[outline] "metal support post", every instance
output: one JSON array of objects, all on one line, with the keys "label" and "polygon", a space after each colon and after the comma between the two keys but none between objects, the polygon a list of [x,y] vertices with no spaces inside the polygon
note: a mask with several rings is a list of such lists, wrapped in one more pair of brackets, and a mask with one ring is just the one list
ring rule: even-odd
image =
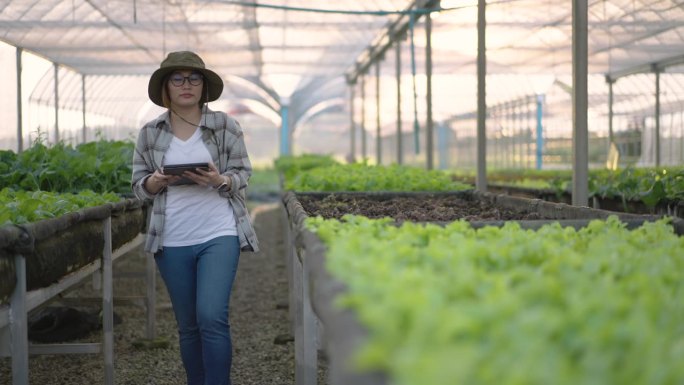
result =
[{"label": "metal support post", "polygon": [[295,385],[315,385],[317,381],[317,344],[316,339],[318,332],[316,328],[316,322],[309,296],[309,286],[308,277],[306,273],[306,255],[299,255],[295,254],[293,260],[293,278],[295,299],[296,303],[295,320]]},{"label": "metal support post", "polygon": [[439,161],[439,169],[446,170],[449,166],[449,129],[446,123],[442,122],[437,125],[437,142]]},{"label": "metal support post", "polygon": [[365,97],[365,75],[361,77],[361,126],[360,124],[361,132],[361,137],[362,157],[362,161],[365,161],[367,158],[367,143],[365,124],[365,119],[366,115],[365,106],[366,102]]},{"label": "metal support post", "polygon": [[655,167],[659,167],[661,162],[660,127],[661,104],[660,101],[660,72],[661,74],[660,68],[654,67],[655,77],[655,114],[654,112],[655,130],[654,136],[655,142]]},{"label": "metal support post", "polygon": [[543,121],[542,123],[543,116],[543,111],[544,95],[536,95],[536,169],[541,170],[543,165],[542,161],[543,159]]},{"label": "metal support post", "polygon": [[426,124],[426,147],[427,169],[431,171],[434,167],[434,142],[433,125],[432,92],[432,48],[431,39],[432,29],[431,14],[426,12],[425,16],[426,42],[426,105],[427,109]]},{"label": "metal support post", "polygon": [[10,343],[10,349],[12,357],[12,385],[24,385],[28,384],[29,360],[28,338],[26,289],[27,285],[26,280],[26,262],[22,255],[17,254],[15,257],[15,266],[17,282],[10,301],[10,306],[9,317],[11,338]]},{"label": "metal support post", "polygon": [[19,153],[23,152],[23,123],[22,90],[22,55],[23,49],[18,47],[16,49],[16,65],[17,87],[17,152]]},{"label": "metal support post", "polygon": [[111,216],[109,216],[103,221],[104,235],[104,247],[101,266],[103,286],[102,297],[103,315],[103,340],[104,370],[104,383],[107,385],[112,385],[114,381],[113,347],[114,343],[113,336],[113,279],[112,272],[113,268],[112,263],[112,237]]},{"label": "metal support post", "polygon": [[524,133],[524,121],[523,104],[525,101],[525,99],[520,99],[517,104],[517,136],[518,142],[519,164],[519,168],[525,168],[527,155],[525,152],[524,143],[526,140]]},{"label": "metal support post", "polygon": [[59,66],[57,63],[53,63],[54,75],[54,92],[55,102],[54,106],[55,124],[54,128],[55,142],[56,143],[60,142],[59,119]]},{"label": "metal support post", "polygon": [[486,42],[485,38],[486,20],[486,0],[478,0],[478,17],[477,21],[478,37],[477,76],[477,166],[476,189],[481,192],[486,192],[487,188],[486,171],[486,88]]},{"label": "metal support post", "polygon": [[526,117],[525,122],[526,144],[526,158],[527,156],[526,168],[531,169],[533,162],[534,158],[532,150],[532,143],[533,137],[531,124],[532,120],[532,106],[535,102],[534,97],[528,96],[526,99]]},{"label": "metal support post", "polygon": [[401,45],[399,39],[396,42],[396,65],[395,69],[396,73],[397,100],[396,98],[397,114],[396,120],[397,150],[397,162],[399,165],[403,164],[403,143],[402,126],[401,93]]},{"label": "metal support post", "polygon": [[588,206],[588,57],[588,7],[587,0],[573,0],[572,7],[572,14],[573,38],[572,42],[573,54],[573,175],[572,204],[578,206]]},{"label": "metal support post", "polygon": [[287,247],[285,252],[286,268],[288,279],[288,311],[290,323],[290,334],[294,336],[296,328],[295,324],[296,322],[296,307],[297,300],[295,292],[295,272],[294,267],[296,255],[296,250],[293,236],[294,232],[287,216],[287,210],[284,206],[282,207],[284,220],[283,228],[285,229],[285,233],[284,237],[286,241],[285,245],[291,245]]},{"label": "metal support post", "polygon": [[82,118],[82,139],[83,143],[87,143],[87,136],[86,113],[86,75],[82,74],[81,78],[82,82]]},{"label": "metal support post", "polygon": [[154,256],[152,253],[145,252],[146,266],[146,296],[145,301],[147,316],[146,335],[148,339],[152,339],[156,338],[156,274]]},{"label": "metal support post", "polygon": [[376,97],[376,147],[376,164],[382,164],[382,148],[381,125],[381,121],[380,90],[380,62],[378,61],[375,65],[375,69],[376,87],[375,91]]},{"label": "metal support post", "polygon": [[613,86],[616,80],[611,79],[610,76],[606,76],[606,81],[608,84],[609,91],[608,96],[609,96],[608,101],[608,134],[609,144],[608,142],[609,148],[613,144],[614,140],[614,130],[613,126],[614,120],[614,109],[613,111],[614,99]]},{"label": "metal support post", "polygon": [[354,101],[355,97],[355,90],[356,84],[349,84],[350,94],[349,104],[350,106],[350,158],[349,161],[354,162],[356,158],[356,138],[355,115],[355,105]]},{"label": "metal support post", "polygon": [[281,105],[281,111],[280,109],[281,117],[281,129],[280,152],[281,156],[290,155],[290,145],[289,141],[290,137],[289,118],[289,107],[286,102]]},{"label": "metal support post", "polygon": [[319,332],[317,318],[314,313],[310,296],[310,277],[309,270],[310,270],[308,258],[304,255],[302,261],[302,300],[303,308],[302,321],[304,356],[306,385],[317,385],[318,338]]}]

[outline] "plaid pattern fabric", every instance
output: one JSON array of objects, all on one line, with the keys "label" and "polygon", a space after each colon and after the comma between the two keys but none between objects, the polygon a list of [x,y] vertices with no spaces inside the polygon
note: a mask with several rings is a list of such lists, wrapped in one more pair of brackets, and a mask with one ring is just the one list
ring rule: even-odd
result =
[{"label": "plaid pattern fabric", "polygon": [[[234,212],[241,249],[245,251],[258,251],[258,241],[245,204],[246,190],[252,169],[245,146],[243,132],[238,122],[222,112],[216,112],[206,109],[200,126],[203,141],[210,153],[214,163],[222,174],[231,178],[232,182],[230,190],[219,193],[227,199]],[[152,194],[144,188],[145,181],[154,171],[162,168],[162,160],[170,144],[173,137],[170,127],[170,112],[166,112],[144,125],[139,132],[133,158],[131,186],[134,194],[139,200],[152,201],[152,210],[145,245],[145,251],[154,253],[162,248],[162,239],[165,216],[166,198],[166,189],[162,189],[158,194]]]}]

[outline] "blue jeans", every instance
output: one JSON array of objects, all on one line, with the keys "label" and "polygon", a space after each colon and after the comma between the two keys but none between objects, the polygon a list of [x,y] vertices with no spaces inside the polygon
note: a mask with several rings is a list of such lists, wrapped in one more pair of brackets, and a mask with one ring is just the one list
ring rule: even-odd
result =
[{"label": "blue jeans", "polygon": [[181,358],[186,371],[188,385],[230,385],[230,371],[232,359],[232,346],[229,322],[229,300],[238,265],[240,250],[237,236],[221,236],[201,244],[182,247],[165,247],[155,254],[155,260],[170,297],[178,327]]}]

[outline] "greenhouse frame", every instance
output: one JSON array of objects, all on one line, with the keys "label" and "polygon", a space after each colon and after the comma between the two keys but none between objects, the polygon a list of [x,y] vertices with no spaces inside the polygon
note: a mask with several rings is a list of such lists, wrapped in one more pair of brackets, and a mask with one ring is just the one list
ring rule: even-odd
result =
[{"label": "greenhouse frame", "polygon": [[[442,168],[475,167],[476,160],[471,143],[477,135],[478,36],[484,37],[480,69],[486,74],[485,123],[490,167],[567,167],[572,163],[573,95],[586,107],[590,163],[603,164],[612,141],[616,144],[624,160],[650,166],[682,163],[682,147],[682,6],[675,1],[565,1],[485,1],[478,33],[478,1],[342,1],[335,7],[324,1],[297,1],[262,3],[249,1],[3,1],[0,5],[0,39],[6,43],[0,50],[6,84],[17,84],[3,95],[3,148],[20,150],[39,137],[50,142],[61,140],[80,142],[101,135],[112,138],[127,138],[158,110],[147,100],[144,88],[147,77],[169,51],[188,49],[199,51],[221,74],[228,85],[216,107],[233,113],[271,144],[263,151],[255,139],[254,151],[268,159],[280,154],[316,152],[371,159],[379,163],[403,162]],[[586,72],[586,92],[573,93],[573,71]]]},{"label": "greenhouse frame", "polygon": [[[149,100],[149,78],[170,52],[195,51],[225,82],[221,96],[207,106],[237,119],[249,154],[243,183],[236,187],[230,169],[220,176],[225,183],[200,186],[230,200],[240,193],[247,223],[264,214],[259,232],[278,233],[261,251],[278,258],[279,275],[262,280],[286,286],[288,322],[284,345],[291,341],[293,384],[318,385],[323,369],[331,385],[423,384],[419,371],[436,384],[456,373],[474,384],[490,384],[495,371],[517,374],[500,383],[548,384],[546,372],[515,366],[516,357],[488,356],[490,325],[507,348],[523,350],[500,320],[509,315],[522,330],[541,321],[574,328],[572,337],[551,329],[540,331],[562,340],[551,348],[538,341],[537,353],[568,372],[565,384],[607,378],[668,384],[684,379],[684,371],[671,364],[683,357],[682,308],[674,299],[682,293],[682,235],[684,231],[684,2],[675,0],[0,0],[0,76],[6,91],[0,94],[0,198],[5,200],[0,226],[0,353],[0,384],[9,371],[14,385],[29,383],[29,354],[102,353],[105,385],[126,374],[115,373],[114,263],[141,248],[153,214],[152,201],[131,197],[133,142],[144,125],[167,110]],[[28,342],[28,316],[91,276],[97,306],[101,306],[102,342],[48,346]],[[443,345],[443,355],[421,363],[421,346],[395,351],[379,344],[361,352],[371,372],[350,369],[359,345],[384,333],[380,300],[364,299],[366,292],[390,299],[403,295],[415,304],[390,303],[402,312],[387,334],[413,322],[419,327],[405,334],[419,345],[441,332],[465,345]],[[155,256],[141,250],[142,271],[130,273],[145,280],[145,295],[118,302],[146,309],[146,341],[155,339],[157,314]],[[47,213],[41,204],[52,199],[60,209],[82,189],[92,201],[69,212]],[[429,317],[433,300],[436,312],[458,317],[455,304],[471,309],[467,319],[443,326]],[[621,372],[620,363],[639,363],[639,351],[655,352],[643,374],[636,364]],[[12,218],[6,213],[26,202],[30,214]],[[260,191],[260,172],[270,175],[270,191]],[[572,351],[573,337],[596,349]],[[632,339],[640,321],[651,335]],[[601,314],[600,295],[616,300]],[[474,365],[450,365],[455,354]],[[594,313],[597,330],[582,324]],[[486,212],[481,218],[467,210],[478,208]],[[562,313],[572,305],[576,320]],[[337,306],[343,293],[348,310]],[[343,255],[357,259],[358,265],[339,258]],[[34,211],[48,215],[33,221]],[[621,316],[631,319],[617,329]],[[657,262],[645,259],[652,249]],[[73,253],[70,244],[85,244]],[[539,180],[526,180],[533,171]]]}]

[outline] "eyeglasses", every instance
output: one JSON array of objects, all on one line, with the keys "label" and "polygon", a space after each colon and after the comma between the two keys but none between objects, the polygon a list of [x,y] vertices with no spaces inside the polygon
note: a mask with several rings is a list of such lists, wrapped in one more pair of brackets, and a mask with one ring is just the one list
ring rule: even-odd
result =
[{"label": "eyeglasses", "polygon": [[193,73],[188,76],[183,76],[180,74],[175,74],[171,76],[170,81],[175,87],[179,87],[183,86],[186,80],[186,78],[190,85],[195,86],[199,86],[203,81],[203,75],[199,73]]}]

